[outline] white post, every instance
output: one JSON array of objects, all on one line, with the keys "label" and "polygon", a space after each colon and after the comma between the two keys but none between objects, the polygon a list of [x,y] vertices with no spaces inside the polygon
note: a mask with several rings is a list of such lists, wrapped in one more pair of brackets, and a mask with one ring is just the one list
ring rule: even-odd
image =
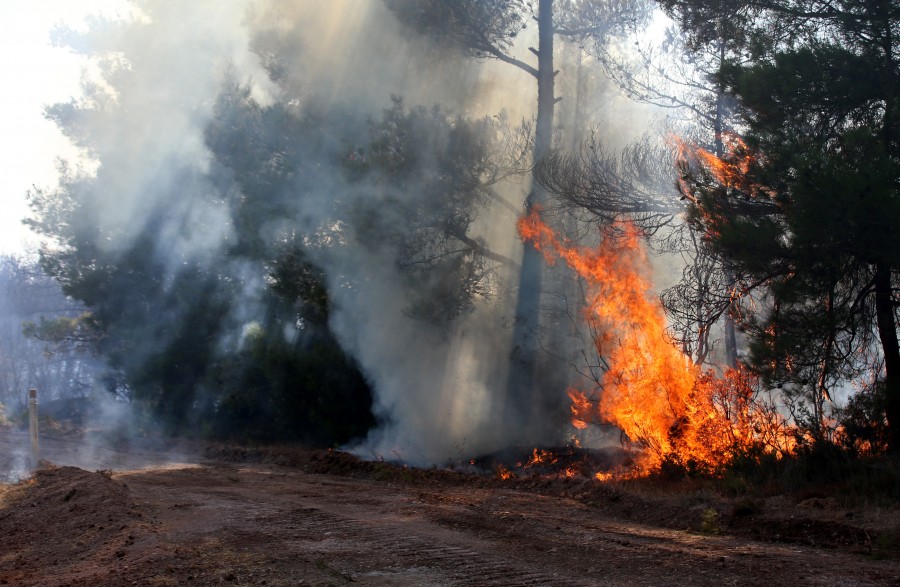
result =
[{"label": "white post", "polygon": [[40,458],[39,447],[39,443],[37,401],[37,390],[32,387],[29,391],[28,409],[29,419],[29,428],[31,444],[31,461],[32,469],[37,469]]}]

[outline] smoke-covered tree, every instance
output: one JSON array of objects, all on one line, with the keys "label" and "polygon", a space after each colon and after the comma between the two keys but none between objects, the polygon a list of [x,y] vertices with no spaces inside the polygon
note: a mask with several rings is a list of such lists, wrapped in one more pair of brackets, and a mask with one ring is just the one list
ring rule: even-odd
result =
[{"label": "smoke-covered tree", "polygon": [[[893,2],[829,2],[812,0],[750,1],[729,3],[743,12],[757,42],[749,63],[725,65],[720,73],[722,81],[740,99],[746,147],[737,147],[727,160],[732,171],[725,179],[700,172],[689,174],[693,218],[734,271],[743,295],[764,288],[767,301],[743,325],[752,339],[752,364],[772,382],[797,385],[815,398],[825,398],[839,382],[867,377],[880,382],[893,451],[900,447],[900,346],[898,342],[898,242],[900,211],[896,90],[898,78],[897,55],[900,14]],[[717,18],[718,1],[691,2],[663,1],[690,31]]]},{"label": "smoke-covered tree", "polygon": [[55,242],[41,250],[41,264],[60,284],[65,294],[82,301],[90,311],[90,325],[97,349],[113,366],[124,373],[136,399],[145,401],[174,428],[178,429],[190,420],[190,410],[203,379],[220,327],[219,317],[227,310],[227,301],[218,290],[220,274],[207,272],[195,264],[187,264],[175,275],[168,276],[164,263],[157,257],[154,243],[160,219],[150,219],[145,230],[133,242],[133,246],[121,253],[104,251],[101,246],[107,234],[94,223],[84,220],[98,214],[99,201],[91,198],[92,178],[69,178],[55,191],[34,190],[30,194],[32,213],[29,223],[36,232]]},{"label": "smoke-covered tree", "polygon": [[[514,262],[490,250],[482,239],[472,236],[472,221],[490,205],[500,202],[492,187],[510,175],[520,173],[530,147],[529,129],[510,130],[506,122],[497,118],[474,120],[445,114],[438,108],[406,108],[399,97],[376,119],[357,127],[340,123],[349,119],[342,111],[313,108],[301,112],[280,102],[264,108],[250,99],[248,90],[234,84],[221,94],[213,123],[206,130],[207,141],[218,160],[232,171],[243,196],[233,207],[239,238],[231,253],[267,267],[268,322],[255,329],[242,356],[246,364],[243,375],[235,377],[232,365],[220,384],[230,389],[229,381],[241,382],[222,404],[245,420],[259,417],[255,403],[265,387],[277,386],[305,371],[306,377],[294,386],[305,387],[313,364],[339,377],[339,351],[328,330],[329,301],[324,273],[316,267],[314,259],[323,255],[341,255],[341,247],[361,247],[376,258],[389,259],[400,280],[398,288],[406,297],[407,315],[445,331],[480,299],[490,298],[496,291],[496,266]],[[332,199],[321,202],[327,222],[316,228],[297,223],[298,198],[313,198],[324,190],[335,191]],[[302,323],[302,338],[320,359],[309,363],[307,353],[293,351],[304,367],[288,360],[290,352],[280,340],[282,323]],[[367,406],[349,397],[337,402],[336,391],[346,387],[323,383],[320,387],[330,388],[335,404],[320,405],[320,411],[348,405]],[[331,280],[353,290],[367,287],[350,275],[338,275],[332,269]],[[294,405],[317,394],[312,391],[292,396]],[[330,149],[325,134],[340,139]]]},{"label": "smoke-covered tree", "polygon": [[36,260],[12,255],[2,255],[0,259],[0,291],[3,300],[0,313],[0,403],[17,407],[24,402],[26,390],[35,386],[45,400],[81,396],[91,391],[95,383],[103,374],[103,367],[78,341],[73,344],[56,344],[60,337],[40,338],[34,335],[39,330],[49,335],[52,328],[70,335],[66,325],[78,321],[85,309],[74,300],[63,295],[57,283],[38,266]]},{"label": "smoke-covered tree", "polygon": [[[296,156],[284,166],[275,165],[282,145],[259,145],[254,150],[252,140],[276,138],[244,135],[238,151],[218,144],[220,190],[209,195],[222,198],[229,206],[235,236],[230,247],[211,259],[183,260],[174,271],[159,239],[171,210],[160,210],[141,219],[145,226],[125,250],[107,250],[102,245],[113,237],[95,220],[108,203],[96,194],[101,177],[67,177],[58,190],[31,192],[32,227],[51,241],[41,252],[42,266],[59,281],[66,293],[86,303],[91,314],[61,337],[70,340],[88,327],[97,349],[121,373],[130,395],[174,432],[205,431],[221,436],[312,440],[330,444],[363,434],[371,424],[369,387],[355,365],[342,351],[327,329],[328,307],[320,273],[303,258],[293,262],[291,243],[283,240],[278,247],[262,236],[267,222],[289,217],[278,178],[293,173],[288,167],[303,159]],[[259,296],[259,325],[248,327],[239,341],[233,333],[249,282],[259,279],[269,281]],[[217,128],[227,125],[232,130],[254,125],[253,112],[221,108],[209,128],[209,140],[230,138],[215,134]],[[270,111],[268,123],[300,142],[311,134],[302,132],[302,124],[284,127],[295,119]],[[229,185],[227,169],[239,175],[246,190],[240,193]],[[35,329],[36,335],[51,335],[49,323]]]},{"label": "smoke-covered tree", "polygon": [[[64,173],[59,189],[32,190],[30,226],[47,239],[40,262],[69,295],[86,303],[91,319],[71,325],[70,338],[90,327],[99,350],[122,374],[132,398],[162,418],[171,429],[268,438],[304,439],[333,444],[364,433],[373,424],[369,384],[331,332],[333,291],[365,293],[368,282],[341,266],[363,250],[402,282],[393,289],[403,296],[409,316],[447,328],[479,299],[496,293],[495,266],[513,262],[490,250],[471,228],[479,212],[500,201],[492,187],[526,168],[531,142],[529,127],[516,131],[500,118],[471,120],[436,109],[405,108],[398,99],[378,120],[367,121],[365,112],[348,105],[278,97],[265,106],[227,69],[208,83],[221,83],[216,99],[190,103],[192,95],[153,94],[149,110],[140,89],[154,69],[133,39],[166,34],[161,19],[134,24],[127,35],[91,30],[73,42],[84,48],[100,43],[102,52],[123,48],[103,72],[105,83],[86,86],[87,98],[49,107],[48,114],[69,137],[99,162],[96,171]],[[135,146],[125,129],[133,111],[156,113],[183,107],[183,101],[191,105],[184,115],[156,119],[160,127]],[[150,158],[140,166],[124,154],[130,149]],[[322,258],[337,259],[325,274]],[[164,5],[149,3],[147,10],[164,10]]]},{"label": "smoke-covered tree", "polygon": [[[160,418],[171,431],[314,440],[330,444],[364,434],[372,422],[370,390],[354,361],[346,356],[326,328],[328,304],[320,299],[321,277],[311,268],[306,280],[290,285],[304,294],[287,297],[288,286],[277,282],[287,263],[273,264],[273,242],[289,251],[291,242],[265,238],[269,220],[291,217],[282,189],[292,170],[278,153],[303,141],[321,140],[323,132],[304,130],[303,121],[273,109],[265,123],[282,128],[281,135],[243,136],[248,139],[291,139],[287,144],[218,145],[215,154],[203,142],[203,126],[254,127],[259,111],[218,108],[205,99],[229,71],[214,72],[190,92],[158,91],[149,96],[143,84],[164,85],[166,75],[207,75],[208,45],[185,48],[171,26],[167,3],[144,2],[148,21],[94,22],[86,33],[61,32],[60,39],[101,62],[102,83],[85,83],[84,97],[48,107],[47,116],[97,163],[95,171],[65,170],[58,188],[32,190],[30,227],[46,238],[40,262],[70,296],[86,304],[91,318],[74,325],[72,333],[89,326],[97,337],[96,347],[119,373],[130,398]],[[175,46],[196,63],[172,64],[161,72],[153,52],[144,51],[149,38],[162,52]],[[155,126],[152,132],[141,134],[142,124]],[[237,101],[247,97],[234,91],[229,95]],[[41,325],[40,334],[53,334]]]},{"label": "smoke-covered tree", "polygon": [[[533,158],[536,162],[549,153],[553,146],[554,108],[557,101],[554,86],[554,37],[559,35],[581,41],[589,37],[598,43],[606,42],[617,35],[626,36],[646,16],[648,3],[640,1],[608,2],[545,0],[530,2],[522,0],[469,0],[458,2],[443,2],[439,0],[384,0],[402,23],[419,32],[475,58],[496,60],[509,64],[535,79],[537,86],[537,104]],[[515,321],[514,346],[509,382],[510,397],[515,397],[534,392],[539,340],[539,324],[542,282],[542,256],[533,246],[525,244],[520,273]],[[519,34],[528,27],[528,18],[533,18],[537,25],[538,47],[529,49],[537,58],[537,65],[532,65],[513,55],[514,43]],[[525,214],[546,201],[546,194],[538,183],[534,183],[525,200],[523,207]],[[541,401],[531,403],[540,407]]]},{"label": "smoke-covered tree", "polygon": [[[352,272],[340,272],[341,261],[332,263],[328,280],[315,261],[324,257],[348,260],[360,250],[398,277],[392,288],[403,296],[407,316],[447,333],[459,317],[469,312],[478,301],[493,297],[497,291],[497,267],[515,262],[491,250],[482,238],[473,235],[472,222],[491,206],[505,204],[493,189],[500,182],[527,169],[531,140],[530,127],[512,128],[498,116],[474,120],[444,113],[440,108],[406,107],[398,96],[379,118],[365,121],[345,110],[313,103],[301,109],[282,102],[263,107],[250,97],[249,89],[232,83],[224,88],[216,105],[216,116],[206,130],[206,141],[218,161],[232,172],[242,195],[231,204],[238,237],[229,254],[265,268],[267,317],[248,340],[249,348],[241,353],[246,375],[236,376],[233,364],[220,385],[230,388],[229,381],[240,382],[222,404],[245,420],[261,417],[253,402],[264,388],[301,373],[286,360],[290,353],[279,340],[284,324],[302,324],[299,339],[313,345],[322,360],[310,364],[340,366],[328,324],[330,308],[328,286],[363,292],[368,285]],[[304,199],[317,210],[318,225],[303,219]],[[350,398],[338,401],[334,385],[324,385],[339,405],[368,406]],[[305,354],[294,351],[299,360],[308,361]]]},{"label": "smoke-covered tree", "polygon": [[[249,99],[248,89],[235,86],[221,95],[216,118],[207,130],[207,140],[218,160],[232,170],[244,196],[234,204],[239,238],[231,253],[256,258],[270,268],[270,279],[283,286],[293,280],[308,283],[304,249],[310,247],[337,247],[341,241],[354,240],[370,251],[385,250],[404,280],[410,314],[432,323],[448,325],[480,299],[493,294],[496,265],[515,265],[514,261],[490,250],[482,238],[472,236],[474,220],[491,206],[506,204],[493,190],[498,183],[527,169],[531,137],[529,126],[511,128],[505,120],[495,116],[474,120],[444,113],[439,107],[407,109],[397,96],[379,119],[360,124],[364,129],[339,129],[342,112],[297,115],[280,103],[264,108]],[[296,216],[296,199],[305,190],[317,191],[324,186],[346,193],[326,203],[332,226],[314,234],[300,231],[291,219]],[[328,154],[316,150],[323,141],[323,126],[334,136],[343,133],[343,145]]]},{"label": "smoke-covered tree", "polygon": [[356,238],[373,247],[393,247],[396,251],[396,266],[408,282],[406,288],[411,295],[409,310],[412,315],[438,325],[448,325],[480,300],[496,293],[496,265],[517,266],[514,261],[489,249],[482,238],[472,238],[472,224],[489,206],[503,202],[492,189],[499,180],[527,169],[530,134],[527,129],[511,133],[505,122],[495,118],[473,120],[444,114],[438,107],[405,109],[400,98],[395,97],[392,107],[385,110],[381,120],[370,125],[368,144],[352,152],[345,162],[351,172],[353,186],[366,193],[345,211]]}]

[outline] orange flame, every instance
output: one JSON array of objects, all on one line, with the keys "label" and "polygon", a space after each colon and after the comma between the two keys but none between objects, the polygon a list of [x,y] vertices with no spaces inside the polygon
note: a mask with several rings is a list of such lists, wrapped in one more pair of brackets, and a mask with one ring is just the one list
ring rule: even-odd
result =
[{"label": "orange flame", "polygon": [[574,427],[578,429],[587,429],[588,423],[592,418],[593,405],[584,393],[578,390],[569,388],[567,393],[572,401],[571,409],[572,417],[571,422]]},{"label": "orange flame", "polygon": [[630,438],[645,447],[640,467],[644,472],[658,468],[666,458],[714,471],[727,461],[735,445],[745,445],[753,440],[749,406],[752,393],[747,377],[738,372],[719,380],[704,374],[683,355],[665,334],[665,318],[658,300],[652,295],[647,255],[641,244],[637,229],[631,224],[604,231],[601,245],[595,249],[574,246],[559,239],[535,210],[518,222],[519,233],[542,252],[549,263],[562,258],[588,285],[586,316],[602,333],[595,341],[598,351],[606,356],[609,368],[604,377],[602,394],[598,402],[592,402],[581,392],[569,390],[573,426],[580,428],[597,419],[614,424]]},{"label": "orange flame", "polygon": [[723,142],[724,152],[736,158],[732,161],[725,161],[713,153],[698,147],[693,151],[704,166],[716,179],[720,183],[727,186],[738,186],[743,182],[743,178],[749,172],[751,165],[755,161],[755,157],[749,153],[746,143],[738,136],[732,133],[723,133]]},{"label": "orange flame", "polygon": [[[677,152],[676,161],[683,162],[696,161],[720,184],[728,188],[735,188],[751,196],[772,198],[773,194],[769,189],[749,181],[748,175],[752,167],[758,160],[758,155],[751,151],[742,138],[734,133],[726,132],[721,135],[723,152],[721,157],[699,146],[688,143],[676,135],[670,135],[669,140],[674,146]],[[685,179],[680,177],[678,183],[679,191],[685,198],[696,201]]]},{"label": "orange flame", "polygon": [[541,464],[552,464],[558,462],[558,457],[553,452],[545,450],[539,450],[538,448],[534,448],[532,456],[524,466],[526,468]]}]

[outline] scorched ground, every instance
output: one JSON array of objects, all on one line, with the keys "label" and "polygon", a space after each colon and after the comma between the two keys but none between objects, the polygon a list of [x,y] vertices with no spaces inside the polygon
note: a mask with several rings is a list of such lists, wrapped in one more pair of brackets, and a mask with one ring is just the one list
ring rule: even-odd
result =
[{"label": "scorched ground", "polygon": [[861,512],[838,511],[829,501],[813,497],[800,501],[773,497],[748,514],[722,498],[702,493],[644,495],[588,480],[534,478],[503,481],[496,478],[438,470],[419,470],[361,461],[340,452],[287,450],[251,453],[219,449],[202,458],[129,470],[91,472],[68,466],[47,466],[29,481],[3,486],[0,510],[0,584],[27,586],[211,585],[538,586],[649,585],[896,585],[900,579],[900,562],[878,546],[879,536]]}]

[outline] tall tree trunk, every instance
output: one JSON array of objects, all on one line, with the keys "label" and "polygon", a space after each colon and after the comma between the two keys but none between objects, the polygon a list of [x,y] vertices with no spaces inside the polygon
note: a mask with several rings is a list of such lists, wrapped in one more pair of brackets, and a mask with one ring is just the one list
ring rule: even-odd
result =
[{"label": "tall tree trunk", "polygon": [[[885,386],[886,414],[889,430],[889,451],[900,455],[900,344],[897,333],[892,292],[892,267],[883,261],[876,264],[875,283],[875,299],[876,319],[885,362]],[[893,161],[897,161],[898,155],[895,140],[895,127],[897,123],[896,104],[896,66],[894,54],[894,20],[892,16],[892,2],[880,2],[872,6],[876,22],[880,19],[881,29],[881,48],[884,54],[885,83],[883,87],[883,101],[885,108],[882,135],[885,146]]]},{"label": "tall tree trunk", "polygon": [[[540,313],[543,260],[541,253],[530,243],[525,243],[524,247],[515,317],[514,333],[507,398],[526,411],[523,415],[530,420],[535,410],[539,410],[541,402],[536,378],[537,356],[540,333]],[[539,45],[536,52],[538,59],[538,106],[535,132],[534,161],[538,160],[547,154],[552,146],[554,110],[555,105],[553,59],[553,0],[540,0],[538,16]],[[547,193],[533,180],[531,190],[525,202],[525,214],[546,202]]]},{"label": "tall tree trunk", "polygon": [[875,305],[878,330],[884,356],[885,368],[885,385],[886,415],[889,428],[889,436],[890,450],[895,453],[900,453],[900,342],[898,338],[893,306],[891,280],[891,269],[888,265],[881,263],[876,266],[875,285]]},{"label": "tall tree trunk", "polygon": [[[716,98],[716,110],[714,124],[715,155],[721,160],[725,153],[723,140],[725,107],[725,89],[720,81]],[[725,315],[724,329],[725,333],[725,355],[726,365],[733,369],[737,367],[737,353],[735,324],[732,310],[733,302],[732,300]],[[727,287],[732,288],[735,281],[733,273],[727,267],[723,269]],[[726,50],[724,41],[720,41],[719,55],[721,68],[725,65]]]}]

